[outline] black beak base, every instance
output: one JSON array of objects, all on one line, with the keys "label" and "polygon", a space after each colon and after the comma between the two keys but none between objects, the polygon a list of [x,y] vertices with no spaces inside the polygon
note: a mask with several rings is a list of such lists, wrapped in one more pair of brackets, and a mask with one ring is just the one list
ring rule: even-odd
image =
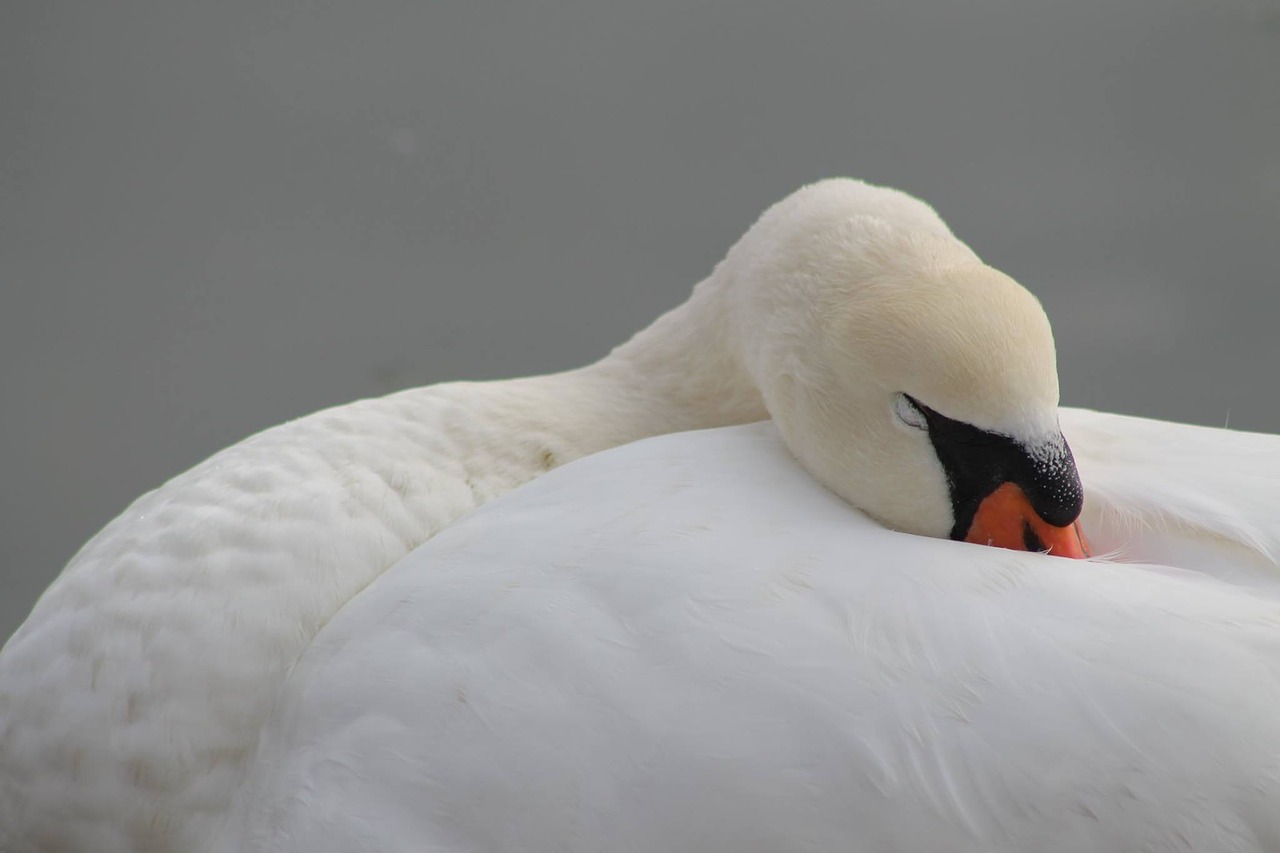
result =
[{"label": "black beak base", "polygon": [[931,441],[947,477],[955,519],[950,538],[964,540],[982,501],[1005,483],[1014,483],[1022,489],[1034,510],[1044,522],[1055,527],[1067,527],[1078,518],[1083,506],[1083,490],[1070,447],[1060,434],[1042,444],[1030,447],[1002,434],[986,431],[964,422],[949,418],[908,397],[925,417]]}]

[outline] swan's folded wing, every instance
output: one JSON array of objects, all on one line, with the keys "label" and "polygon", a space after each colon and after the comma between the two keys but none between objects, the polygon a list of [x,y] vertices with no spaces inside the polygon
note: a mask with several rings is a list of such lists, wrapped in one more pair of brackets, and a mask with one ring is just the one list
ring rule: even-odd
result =
[{"label": "swan's folded wing", "polygon": [[461,520],[380,578],[322,631],[285,686],[250,780],[228,825],[227,850],[670,851],[862,850],[870,851],[1276,850],[1280,842],[1280,606],[1243,588],[1198,575],[1049,557],[897,534],[880,528],[815,485],[790,459],[768,427],[758,426],[653,439],[573,463]]}]

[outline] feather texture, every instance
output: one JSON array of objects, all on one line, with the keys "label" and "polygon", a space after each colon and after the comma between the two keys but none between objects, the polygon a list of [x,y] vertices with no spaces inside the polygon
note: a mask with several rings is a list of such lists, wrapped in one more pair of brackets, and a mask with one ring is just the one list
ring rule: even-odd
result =
[{"label": "feather texture", "polygon": [[[575,462],[475,512],[402,561],[334,617],[292,674],[228,829],[228,850],[671,851],[859,850],[864,851],[1266,851],[1280,845],[1280,716],[1280,602],[1227,571],[1241,551],[1216,528],[1201,541],[1215,565],[1193,569],[1060,559],[893,533],[851,509],[799,471],[769,424],[652,439]],[[1195,479],[1189,452],[1174,472],[1138,463],[1103,472],[1110,452],[1138,459],[1185,446],[1181,427],[1072,411],[1063,420],[1108,436],[1100,447],[1082,429],[1067,433],[1107,494],[1107,513],[1183,519],[1195,500],[1212,502],[1257,535],[1276,536],[1278,523],[1250,516],[1256,498],[1280,507],[1280,439],[1245,436],[1273,470]],[[1204,534],[1152,521],[1145,542]],[[1256,477],[1271,485],[1236,496],[1235,484]],[[1237,437],[1217,431],[1219,454]]]}]

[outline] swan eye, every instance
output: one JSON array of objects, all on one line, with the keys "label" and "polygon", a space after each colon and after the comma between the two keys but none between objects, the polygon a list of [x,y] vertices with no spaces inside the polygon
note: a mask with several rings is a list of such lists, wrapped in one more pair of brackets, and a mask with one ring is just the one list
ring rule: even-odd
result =
[{"label": "swan eye", "polygon": [[905,394],[900,393],[896,396],[894,408],[897,418],[906,425],[916,429],[927,430],[927,421],[924,414],[912,399]]}]

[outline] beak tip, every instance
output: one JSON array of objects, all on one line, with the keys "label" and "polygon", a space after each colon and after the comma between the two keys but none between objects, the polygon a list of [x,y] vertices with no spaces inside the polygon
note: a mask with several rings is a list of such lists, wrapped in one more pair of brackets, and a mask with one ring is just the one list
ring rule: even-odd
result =
[{"label": "beak tip", "polygon": [[1037,551],[1064,558],[1083,559],[1092,555],[1078,518],[1064,527],[1048,524],[1035,512],[1022,489],[1014,483],[1004,483],[984,499],[974,517],[964,541],[1021,551]]}]

